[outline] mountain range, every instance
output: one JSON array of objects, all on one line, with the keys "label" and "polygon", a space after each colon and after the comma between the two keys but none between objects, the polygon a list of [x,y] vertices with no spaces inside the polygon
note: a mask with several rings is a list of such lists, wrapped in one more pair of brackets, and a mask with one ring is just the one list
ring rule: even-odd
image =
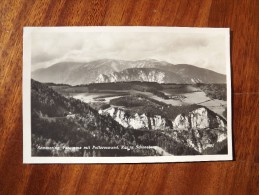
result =
[{"label": "mountain range", "polygon": [[76,85],[94,83],[116,82],[129,81],[143,81],[163,83],[177,83],[181,84],[184,83],[188,84],[197,83],[226,83],[226,76],[222,74],[206,69],[197,67],[192,65],[182,64],[175,65],[167,62],[150,59],[144,60],[131,61],[107,59],[103,59],[84,63],[82,62],[61,62],[45,68],[38,69],[32,72],[32,78],[38,81],[43,82],[63,83],[65,84]]}]

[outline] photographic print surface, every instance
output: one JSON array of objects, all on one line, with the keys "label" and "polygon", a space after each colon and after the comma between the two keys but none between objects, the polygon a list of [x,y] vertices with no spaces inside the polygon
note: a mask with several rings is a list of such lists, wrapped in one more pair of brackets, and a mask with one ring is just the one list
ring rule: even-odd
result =
[{"label": "photographic print surface", "polygon": [[24,163],[126,163],[205,161],[232,160],[231,93],[229,29],[217,28],[138,27],[24,27],[23,91],[23,137]]}]

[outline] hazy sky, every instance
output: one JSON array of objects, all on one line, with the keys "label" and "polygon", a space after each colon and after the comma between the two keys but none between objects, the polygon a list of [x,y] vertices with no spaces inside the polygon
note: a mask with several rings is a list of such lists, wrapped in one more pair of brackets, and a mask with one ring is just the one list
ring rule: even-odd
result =
[{"label": "hazy sky", "polygon": [[47,67],[62,61],[87,62],[92,60],[103,59],[135,60],[150,59],[154,59],[168,62],[174,64],[189,64],[208,69],[225,74],[226,70],[226,55],[225,38],[223,34],[194,33],[158,32],[72,32],[33,32],[31,39],[32,70]]}]

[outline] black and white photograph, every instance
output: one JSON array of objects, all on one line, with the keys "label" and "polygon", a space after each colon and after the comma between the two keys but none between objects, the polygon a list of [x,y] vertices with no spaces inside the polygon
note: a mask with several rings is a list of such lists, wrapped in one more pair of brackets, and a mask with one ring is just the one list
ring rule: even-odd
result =
[{"label": "black and white photograph", "polygon": [[24,163],[149,163],[172,162],[213,161],[232,160],[232,130],[231,91],[230,38],[229,28],[194,28],[172,27],[25,27],[23,37],[23,159]]}]

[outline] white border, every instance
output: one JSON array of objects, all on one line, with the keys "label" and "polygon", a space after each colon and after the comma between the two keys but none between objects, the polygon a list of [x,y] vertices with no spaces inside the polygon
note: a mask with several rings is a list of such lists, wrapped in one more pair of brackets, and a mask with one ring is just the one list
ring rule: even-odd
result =
[{"label": "white border", "polygon": [[[107,27],[93,26],[91,27],[24,27],[23,32],[23,163],[30,164],[67,163],[71,163],[75,164],[80,163],[86,163],[90,164],[95,163],[155,163],[178,162],[214,161],[224,161],[233,160],[232,145],[232,112],[231,81],[230,45],[230,28],[199,28],[177,27],[126,27]],[[31,154],[31,80],[31,32],[157,32],[200,33],[221,33],[225,35],[225,40],[226,48],[225,46],[226,64],[227,86],[227,115],[228,147],[228,155],[206,155],[184,156],[163,156],[141,157],[32,157]]]}]

